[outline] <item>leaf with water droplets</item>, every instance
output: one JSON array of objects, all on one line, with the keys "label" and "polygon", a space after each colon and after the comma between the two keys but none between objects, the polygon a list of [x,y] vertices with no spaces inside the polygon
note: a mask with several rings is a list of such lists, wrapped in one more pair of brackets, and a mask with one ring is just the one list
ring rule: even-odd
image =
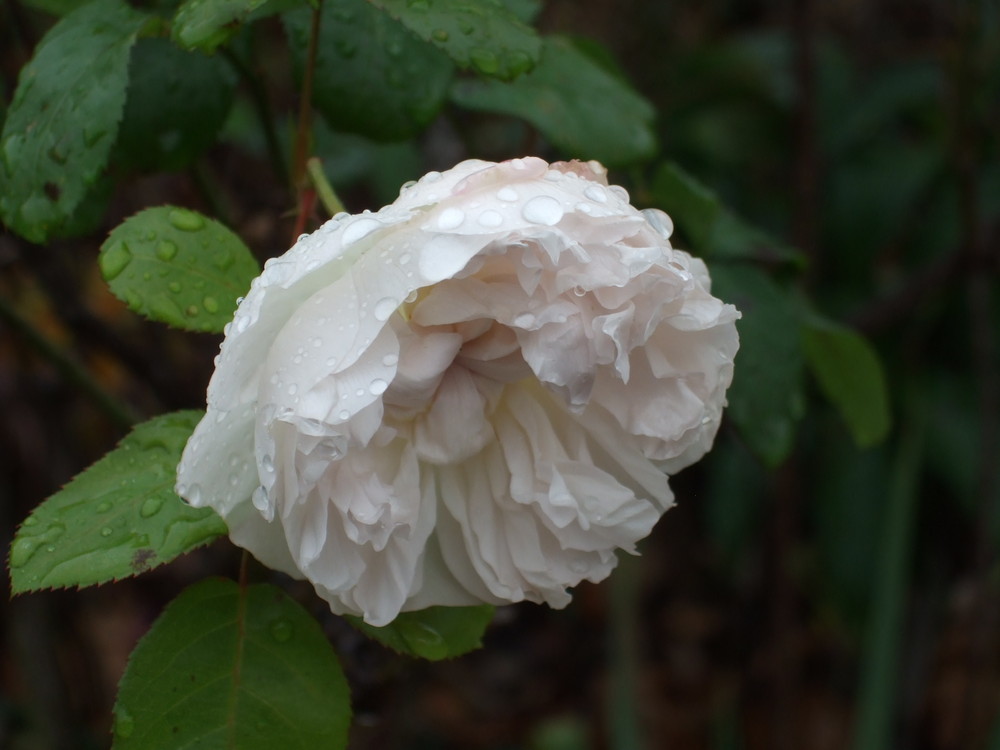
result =
[{"label": "leaf with water droplets", "polygon": [[436,0],[432,3],[422,3],[411,0],[370,0],[372,4],[384,10],[423,39],[438,46],[462,68],[475,70],[480,74],[509,81],[532,69],[539,60],[542,45],[537,33],[502,4],[485,0]]},{"label": "leaf with water droplets", "polygon": [[[452,87],[451,98],[458,104],[469,109],[501,113],[525,119],[567,156],[598,160],[608,165],[625,165],[648,158],[656,150],[656,140],[652,128],[654,109],[642,96],[566,39],[549,37],[544,40],[542,56],[534,70],[509,83],[493,80],[460,79]],[[480,66],[491,67],[495,61],[484,54]]]},{"label": "leaf with water droplets", "polygon": [[351,616],[346,618],[361,631],[397,652],[434,661],[456,657],[480,647],[483,634],[493,617],[494,608],[489,605],[464,607],[433,607],[418,611],[401,613],[392,623],[383,627],[376,627],[366,624],[359,618]]},{"label": "leaf with water droplets", "polygon": [[210,53],[230,39],[244,23],[255,21],[303,5],[304,0],[185,0],[177,10],[172,27],[172,39],[179,45],[187,49],[198,49]]},{"label": "leaf with water droplets", "polygon": [[240,296],[245,294],[252,280],[260,271],[258,264],[240,238],[220,223],[188,209],[163,206],[145,210],[127,219],[111,233],[100,250],[99,266],[113,293],[128,304],[131,309],[149,318],[188,330],[219,333],[232,318]]},{"label": "leaf with water droplets", "polygon": [[66,15],[42,38],[31,61],[22,70],[0,139],[0,217],[9,228],[32,242],[46,242],[67,223],[105,167],[122,114],[128,75],[129,51],[148,16],[133,9],[120,0],[96,0]]},{"label": "leaf with water droplets", "polygon": [[[399,23],[364,0],[325,0],[316,65],[313,100],[318,110],[334,130],[357,133],[379,141],[403,140],[418,133],[431,122],[443,106],[455,67],[444,53],[418,39]],[[284,14],[284,18],[296,69],[301,77],[307,47],[312,13],[305,9]]]},{"label": "leaf with water droplets", "polygon": [[227,114],[234,95],[236,76],[221,56],[210,57],[201,53],[182,50],[165,38],[140,39],[131,52],[128,97],[112,158],[113,163],[144,171],[177,171],[189,166],[212,143]]},{"label": "leaf with water droplets", "polygon": [[115,709],[114,750],[173,750],[184,747],[304,750],[345,748],[351,711],[348,685],[332,647],[311,615],[279,589],[265,583],[242,588],[230,581],[212,578],[189,587],[171,603],[135,648],[120,684]]},{"label": "leaf with water droplets", "polygon": [[18,593],[50,587],[86,586],[137,574],[166,562],[227,532],[226,526],[212,510],[188,507],[174,492],[175,471],[187,439],[203,414],[195,410],[159,416],[134,428],[117,447],[67,484],[64,488],[37,507],[19,529],[12,544],[9,559],[12,592]]}]

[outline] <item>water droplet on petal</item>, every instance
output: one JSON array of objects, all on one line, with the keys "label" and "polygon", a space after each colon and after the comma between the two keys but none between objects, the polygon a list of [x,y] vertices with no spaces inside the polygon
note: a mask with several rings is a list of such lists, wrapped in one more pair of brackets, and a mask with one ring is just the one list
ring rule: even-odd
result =
[{"label": "water droplet on petal", "polygon": [[394,366],[398,363],[399,359],[398,355],[392,354],[386,354],[382,359],[382,364],[388,367]]},{"label": "water droplet on petal", "polygon": [[503,222],[503,216],[498,212],[494,210],[485,210],[477,218],[478,223],[483,226],[489,228],[495,228],[501,226]]},{"label": "water droplet on petal", "polygon": [[105,280],[110,282],[121,274],[131,261],[133,256],[127,244],[123,241],[116,243],[100,254],[99,259],[99,263],[100,269]]},{"label": "water droplet on petal", "polygon": [[673,232],[674,228],[673,221],[663,210],[652,209],[645,209],[641,212],[651,227],[661,235],[665,239],[669,239]]},{"label": "water droplet on petal", "polygon": [[382,226],[381,222],[375,219],[362,217],[357,219],[345,227],[343,231],[342,240],[344,245],[352,244],[358,241]]},{"label": "water droplet on petal", "polygon": [[338,413],[338,417],[341,421],[345,421],[350,418],[351,414],[349,410],[344,409]]},{"label": "water droplet on petal", "polygon": [[399,306],[399,302],[393,298],[387,297],[378,301],[375,305],[373,311],[374,316],[377,320],[382,321],[387,320]]},{"label": "water droplet on petal", "polygon": [[527,328],[531,326],[535,323],[535,317],[532,313],[526,312],[518,315],[514,320],[514,325],[521,328]]},{"label": "water droplet on petal", "polygon": [[185,209],[172,209],[168,215],[168,220],[174,227],[183,231],[196,231],[204,227],[204,219],[198,214],[192,211]]},{"label": "water droplet on petal", "polygon": [[509,202],[515,202],[520,199],[518,193],[513,188],[506,186],[497,191],[497,198],[502,201]]},{"label": "water droplet on petal", "polygon": [[374,379],[369,386],[369,390],[372,395],[379,395],[385,392],[388,388],[388,384],[385,380],[379,379]]},{"label": "water droplet on petal", "polygon": [[605,203],[608,197],[606,191],[603,186],[592,184],[587,187],[584,191],[584,196],[593,201],[600,203]]},{"label": "water droplet on petal", "polygon": [[[144,518],[149,518],[159,512],[163,504],[162,498],[158,497],[148,497],[143,503],[140,508],[140,516]],[[194,492],[195,486],[192,486],[191,491]]]},{"label": "water droplet on petal", "polygon": [[558,200],[550,196],[542,195],[531,199],[522,207],[522,215],[525,220],[534,223],[549,226],[557,224],[563,216],[564,211]]},{"label": "water droplet on petal", "polygon": [[465,216],[464,211],[455,207],[450,207],[442,211],[438,218],[437,224],[439,229],[446,230],[451,230],[457,228],[464,222]]}]

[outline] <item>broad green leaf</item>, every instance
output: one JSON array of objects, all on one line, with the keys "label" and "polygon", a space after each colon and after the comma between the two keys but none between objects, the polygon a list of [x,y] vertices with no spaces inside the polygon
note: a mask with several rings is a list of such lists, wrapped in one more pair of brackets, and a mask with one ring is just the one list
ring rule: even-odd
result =
[{"label": "broad green leaf", "polygon": [[711,259],[755,260],[765,262],[787,262],[800,267],[804,261],[800,253],[748,224],[724,207],[713,192],[675,163],[667,162],[658,170],[653,182],[653,192],[659,206],[671,216],[698,254]]},{"label": "broad green leaf", "polygon": [[171,602],[134,650],[120,684],[115,709],[114,750],[177,750],[185,748],[256,750],[338,750],[345,747],[351,711],[348,686],[335,654],[317,622],[305,610],[274,585],[260,584],[242,588],[232,581],[211,578],[189,587]]},{"label": "broad green leaf", "polygon": [[233,316],[239,296],[246,294],[252,280],[259,272],[258,264],[239,237],[220,223],[188,209],[163,206],[145,210],[127,219],[113,230],[102,246],[99,258],[100,268],[113,293],[128,304],[129,308],[151,319],[192,331],[221,332]]},{"label": "broad green leaf", "polygon": [[51,15],[60,17],[64,16],[83,5],[87,4],[91,0],[21,0],[23,5],[42,11]]},{"label": "broad green leaf", "polygon": [[226,525],[212,510],[188,507],[173,491],[176,470],[184,445],[203,413],[195,411],[184,411],[157,417],[134,428],[113,450],[36,508],[19,529],[12,544],[9,559],[12,592],[17,593],[51,587],[85,586],[142,573],[227,533]]},{"label": "broad green leaf", "polygon": [[255,20],[306,4],[307,0],[185,0],[177,10],[172,27],[172,38],[181,47],[191,50],[196,49],[210,53],[233,36],[243,23]]},{"label": "broad green leaf", "polygon": [[511,80],[533,68],[538,61],[541,49],[541,42],[535,30],[521,22],[516,14],[495,0],[368,0],[374,5],[384,10],[423,39],[438,46],[463,69],[473,69],[481,74],[503,80]]},{"label": "broad green leaf", "polygon": [[735,377],[727,396],[729,403],[727,415],[734,422],[750,448],[770,467],[778,466],[792,450],[797,422],[804,413],[803,364],[799,333],[800,321],[797,307],[789,292],[756,267],[739,263],[730,264],[718,263],[711,267],[713,294],[736,306],[744,317],[739,321],[740,347],[735,364]]},{"label": "broad green leaf", "polygon": [[495,609],[489,605],[464,607],[432,607],[424,610],[402,613],[389,625],[382,627],[374,627],[355,617],[346,618],[356,627],[366,634],[397,652],[434,661],[456,657],[480,647],[482,635],[492,619]]},{"label": "broad green leaf", "polygon": [[129,91],[113,159],[128,166],[147,171],[183,169],[212,143],[228,112],[234,94],[235,76],[222,59],[180,49],[165,38],[140,39],[131,52]]},{"label": "broad green leaf", "polygon": [[542,0],[503,0],[505,7],[510,11],[522,22],[526,24],[532,24],[542,9]]},{"label": "broad green leaf", "polygon": [[[324,0],[313,92],[314,104],[332,128],[384,141],[403,140],[420,132],[437,114],[444,103],[454,67],[446,55],[434,47],[421,41],[399,23],[364,0]],[[309,36],[312,12],[302,9],[284,15],[296,69],[301,77]]]},{"label": "broad green leaf", "polygon": [[839,411],[859,447],[868,447],[883,441],[890,426],[889,402],[884,375],[878,356],[868,341],[858,333],[817,316],[809,316],[801,327],[802,348],[811,371],[824,394]]},{"label": "broad green leaf", "polygon": [[456,81],[450,93],[454,102],[469,109],[507,114],[527,120],[554,145],[572,157],[600,160],[608,165],[630,164],[651,156],[656,149],[656,140],[651,127],[655,112],[649,102],[565,39],[550,36],[544,40],[542,56],[535,69],[511,82],[467,79]]},{"label": "broad green leaf", "polygon": [[95,0],[66,15],[41,40],[31,61],[23,68],[0,138],[3,167],[0,171],[0,216],[9,228],[32,242],[43,243],[71,216],[105,166],[116,135],[125,100],[130,48],[148,17],[118,0]]}]

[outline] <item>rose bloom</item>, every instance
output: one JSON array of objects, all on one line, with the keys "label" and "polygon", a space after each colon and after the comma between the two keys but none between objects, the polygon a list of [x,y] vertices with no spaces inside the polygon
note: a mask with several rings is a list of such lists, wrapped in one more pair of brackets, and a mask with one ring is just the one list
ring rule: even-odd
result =
[{"label": "rose bloom", "polygon": [[738,345],[735,309],[712,296],[705,263],[670,245],[671,221],[662,211],[634,209],[624,189],[607,185],[605,168],[595,162],[548,163],[527,157],[498,164],[471,160],[403,187],[399,199],[376,213],[340,214],[265,266],[228,327],[208,390],[206,414],[188,443],[178,470],[177,492],[193,506],[211,506],[227,521],[232,540],[269,566],[310,582],[336,613],[362,615],[369,624],[386,625],[400,612],[433,606],[532,601],[563,608],[570,600],[568,586],[604,579],[616,565],[616,550],[632,551],[673,501],[666,476],[696,461],[709,449],[717,431]]}]

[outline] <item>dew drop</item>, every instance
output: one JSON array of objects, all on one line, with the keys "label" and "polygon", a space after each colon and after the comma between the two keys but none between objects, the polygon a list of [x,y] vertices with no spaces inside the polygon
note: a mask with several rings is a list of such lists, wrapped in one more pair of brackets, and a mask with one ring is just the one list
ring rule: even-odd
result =
[{"label": "dew drop", "polygon": [[[140,516],[144,518],[149,518],[159,512],[163,504],[162,498],[156,497],[148,497],[142,504],[140,508]],[[195,486],[193,485],[191,489],[191,493],[190,500],[195,501]]]},{"label": "dew drop", "polygon": [[[34,526],[38,524],[38,520],[34,516],[30,516],[23,521],[22,526],[27,527]],[[101,506],[98,506],[99,511]],[[108,505],[110,509],[110,504],[108,504]]]},{"label": "dew drop", "polygon": [[375,219],[362,217],[354,221],[345,227],[342,237],[343,245],[349,245],[355,243],[382,226],[381,222]]},{"label": "dew drop", "polygon": [[520,199],[518,194],[513,188],[506,186],[497,191],[497,198],[502,201],[509,202],[515,202]]},{"label": "dew drop", "polygon": [[266,454],[261,458],[261,468],[268,474],[273,474],[275,471],[275,467],[273,461],[273,459],[270,455]]},{"label": "dew drop", "polygon": [[369,390],[372,395],[379,395],[385,392],[388,388],[388,384],[385,380],[379,379],[374,379],[369,386]]},{"label": "dew drop", "polygon": [[514,320],[514,325],[521,328],[528,328],[535,323],[535,317],[531,312],[526,312],[518,315]]},{"label": "dew drop", "polygon": [[31,537],[17,538],[11,546],[8,561],[11,568],[23,567],[37,550],[39,546],[39,539]]},{"label": "dew drop", "polygon": [[192,211],[185,209],[172,209],[168,215],[169,222],[176,228],[183,231],[196,231],[203,228],[204,224],[204,219],[198,214]]},{"label": "dew drop", "polygon": [[457,228],[464,222],[465,216],[464,211],[454,207],[450,207],[442,211],[438,218],[437,223],[439,229],[446,230],[451,230]]},{"label": "dew drop", "polygon": [[552,226],[558,223],[563,216],[563,208],[557,199],[546,195],[541,195],[531,199],[522,207],[522,215],[524,219],[530,222],[547,226]]},{"label": "dew drop", "polygon": [[236,473],[229,474],[228,481],[230,486],[235,488],[239,483],[239,477]]},{"label": "dew drop", "polygon": [[115,711],[115,721],[114,730],[115,734],[123,739],[127,739],[133,734],[135,725],[134,720],[130,712],[123,706],[119,705]]},{"label": "dew drop", "polygon": [[190,317],[196,317],[199,313],[199,308],[195,305],[190,305],[185,308],[185,314]]},{"label": "dew drop", "polygon": [[487,75],[491,75],[497,73],[499,69],[499,61],[496,55],[492,51],[479,48],[481,49],[473,49],[470,53],[470,59],[473,66],[480,72]]},{"label": "dew drop", "polygon": [[515,51],[507,54],[507,66],[508,72],[511,78],[516,77],[528,71],[533,67],[533,63],[529,55],[521,51]]},{"label": "dew drop", "polygon": [[389,367],[395,366],[398,362],[399,358],[396,354],[386,354],[382,359],[382,365]]},{"label": "dew drop", "polygon": [[349,410],[344,409],[338,413],[338,417],[341,421],[345,421],[350,418],[351,414]]},{"label": "dew drop", "polygon": [[444,637],[436,630],[424,623],[416,622],[408,622],[396,625],[403,633],[404,641],[408,643],[415,653],[425,658],[433,660],[445,658],[448,654],[448,646]]},{"label": "dew drop", "polygon": [[601,203],[605,203],[608,197],[607,192],[602,186],[591,184],[584,191],[584,196],[595,202]]},{"label": "dew drop", "polygon": [[157,244],[155,253],[160,260],[167,262],[171,261],[176,255],[178,251],[177,245],[173,242],[169,240],[163,240]]},{"label": "dew drop", "polygon": [[100,535],[103,537],[109,537],[112,535],[113,531],[111,527],[105,526],[100,529]]},{"label": "dew drop", "polygon": [[288,395],[293,396],[298,392],[298,386],[294,383],[288,386],[287,391]]},{"label": "dew drop", "polygon": [[377,320],[382,321],[387,320],[399,306],[399,302],[395,299],[388,297],[379,300],[375,305],[373,311],[374,316]]},{"label": "dew drop", "polygon": [[407,7],[413,10],[420,11],[425,11],[430,8],[430,4],[429,0],[407,0]]},{"label": "dew drop", "polygon": [[178,293],[182,291],[182,286],[178,281],[173,281],[168,284],[168,289],[174,293]]},{"label": "dew drop", "polygon": [[202,299],[202,303],[204,308],[208,313],[213,314],[219,312],[219,304],[215,297],[207,296]]},{"label": "dew drop", "polygon": [[439,42],[447,42],[450,36],[448,31],[444,29],[436,29],[432,34],[434,39]]},{"label": "dew drop", "polygon": [[104,279],[109,282],[118,277],[130,263],[132,259],[132,253],[128,246],[123,240],[116,243],[100,254],[99,261],[99,265]]},{"label": "dew drop", "polygon": [[478,216],[477,220],[480,225],[489,228],[495,228],[501,226],[503,222],[503,216],[498,212],[494,210],[485,210]]},{"label": "dew drop", "polygon": [[286,642],[292,637],[294,630],[292,623],[284,619],[279,619],[272,622],[269,627],[269,631],[273,639],[280,643]]},{"label": "dew drop", "polygon": [[257,510],[263,513],[269,512],[269,507],[270,505],[267,490],[262,486],[258,486],[254,491],[251,498],[252,503]]},{"label": "dew drop", "polygon": [[630,196],[626,189],[618,185],[614,185],[609,188],[610,192],[620,199],[622,201],[626,203],[630,202]]},{"label": "dew drop", "polygon": [[213,256],[213,264],[221,270],[226,270],[233,265],[234,261],[233,253],[228,250],[221,250]]}]

